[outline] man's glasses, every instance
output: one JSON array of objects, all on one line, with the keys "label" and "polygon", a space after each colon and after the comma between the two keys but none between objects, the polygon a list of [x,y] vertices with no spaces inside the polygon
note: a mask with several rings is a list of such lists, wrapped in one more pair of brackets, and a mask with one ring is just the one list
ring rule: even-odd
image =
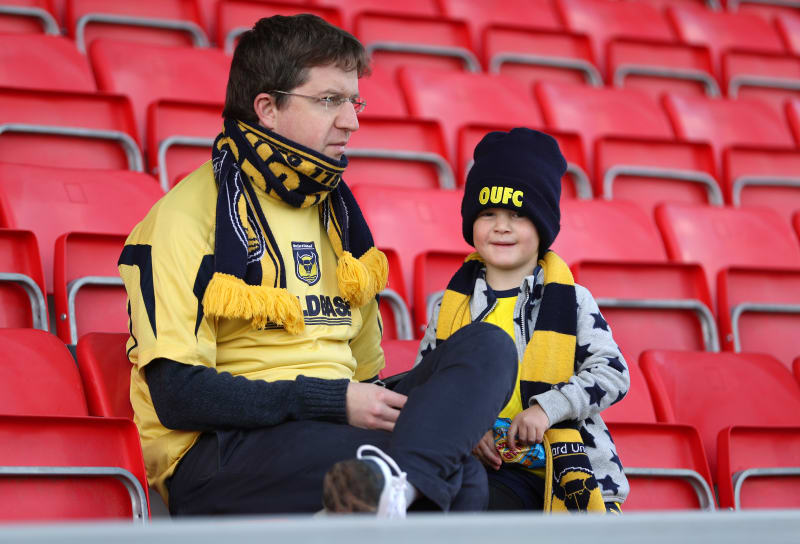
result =
[{"label": "man's glasses", "polygon": [[338,95],[319,97],[306,95],[295,93],[276,90],[268,91],[270,94],[275,93],[291,96],[296,96],[317,101],[325,106],[326,111],[338,111],[346,102],[350,102],[353,106],[356,114],[361,113],[366,106],[366,102],[363,98],[357,97],[346,97]]}]

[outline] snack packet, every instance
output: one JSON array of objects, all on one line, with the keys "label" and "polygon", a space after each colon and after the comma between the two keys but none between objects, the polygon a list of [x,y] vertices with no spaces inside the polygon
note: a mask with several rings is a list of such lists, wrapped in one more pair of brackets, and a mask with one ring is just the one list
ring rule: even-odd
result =
[{"label": "snack packet", "polygon": [[542,444],[536,444],[529,446],[519,446],[512,450],[507,443],[507,434],[511,421],[509,418],[497,418],[493,427],[493,434],[495,446],[500,456],[504,463],[517,463],[530,468],[545,467],[545,453]]}]

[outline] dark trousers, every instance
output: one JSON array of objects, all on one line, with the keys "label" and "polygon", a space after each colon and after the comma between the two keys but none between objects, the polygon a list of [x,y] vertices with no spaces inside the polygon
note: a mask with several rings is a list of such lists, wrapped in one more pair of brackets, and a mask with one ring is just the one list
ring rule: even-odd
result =
[{"label": "dark trousers", "polygon": [[394,387],[395,391],[409,396],[392,432],[362,429],[348,425],[314,420],[292,421],[265,428],[204,433],[181,461],[169,484],[169,508],[173,515],[316,512],[321,509],[322,480],[328,469],[336,462],[354,457],[360,444],[372,444],[386,451],[408,475],[408,479],[428,501],[441,510],[484,510],[488,502],[488,489],[485,469],[470,453],[510,397],[516,380],[517,364],[516,350],[509,336],[498,327],[485,323],[475,323],[461,329],[430,353]]}]

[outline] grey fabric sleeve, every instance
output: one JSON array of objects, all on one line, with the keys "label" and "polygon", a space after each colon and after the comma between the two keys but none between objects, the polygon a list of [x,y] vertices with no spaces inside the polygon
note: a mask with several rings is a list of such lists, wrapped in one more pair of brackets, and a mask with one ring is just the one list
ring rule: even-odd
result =
[{"label": "grey fabric sleeve", "polygon": [[155,409],[161,423],[167,428],[174,429],[203,431],[242,428],[253,428],[276,425],[287,420],[321,419],[346,423],[346,395],[349,379],[331,380],[300,376],[295,380],[270,382],[249,379],[203,366],[183,364],[169,359],[161,358],[153,361],[145,367],[145,375]]},{"label": "grey fabric sleeve", "polygon": [[614,339],[610,328],[603,317],[591,293],[585,287],[575,284],[578,305],[575,374],[568,381],[557,385],[550,390],[532,397],[530,403],[538,403],[548,416],[551,425],[570,419],[584,420],[600,412],[623,398],[630,387],[630,378],[626,363]]}]

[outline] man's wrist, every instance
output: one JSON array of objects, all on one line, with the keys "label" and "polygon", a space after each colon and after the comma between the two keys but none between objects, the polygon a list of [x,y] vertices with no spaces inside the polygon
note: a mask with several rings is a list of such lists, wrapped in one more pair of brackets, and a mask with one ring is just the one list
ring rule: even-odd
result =
[{"label": "man's wrist", "polygon": [[298,376],[297,380],[300,391],[300,396],[302,404],[300,408],[300,419],[321,419],[343,423],[347,422],[346,405],[346,393],[350,381],[346,379],[331,380],[304,376]]}]

